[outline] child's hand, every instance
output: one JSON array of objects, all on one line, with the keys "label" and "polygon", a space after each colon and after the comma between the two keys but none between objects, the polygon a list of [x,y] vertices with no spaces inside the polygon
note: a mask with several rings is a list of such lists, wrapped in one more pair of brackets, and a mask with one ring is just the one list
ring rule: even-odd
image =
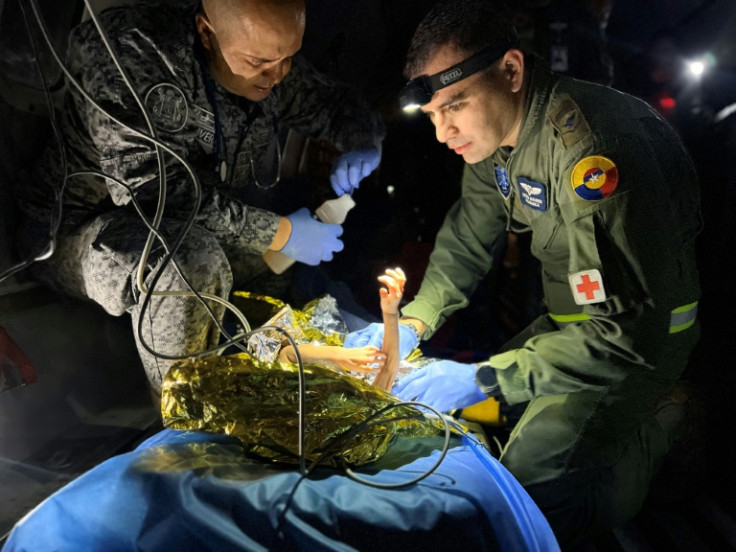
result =
[{"label": "child's hand", "polygon": [[348,371],[366,373],[370,373],[382,368],[386,360],[386,354],[382,352],[377,348],[373,346],[366,346],[359,348],[349,348],[351,349],[340,348],[331,360],[338,364]]},{"label": "child's hand", "polygon": [[390,315],[399,314],[399,308],[403,293],[406,280],[406,277],[402,269],[398,267],[394,269],[387,269],[384,275],[378,277],[378,280],[386,286],[385,288],[380,288],[380,302],[382,313]]}]

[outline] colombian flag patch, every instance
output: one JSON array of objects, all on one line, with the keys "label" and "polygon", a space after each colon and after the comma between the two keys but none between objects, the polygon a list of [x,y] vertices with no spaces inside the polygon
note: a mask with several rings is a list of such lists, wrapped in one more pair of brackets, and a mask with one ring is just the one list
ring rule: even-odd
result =
[{"label": "colombian flag patch", "polygon": [[618,171],[615,164],[609,159],[603,156],[589,156],[580,160],[575,166],[572,172],[571,177],[572,188],[577,195],[584,200],[589,201],[599,200],[607,197],[616,189],[618,182]]}]

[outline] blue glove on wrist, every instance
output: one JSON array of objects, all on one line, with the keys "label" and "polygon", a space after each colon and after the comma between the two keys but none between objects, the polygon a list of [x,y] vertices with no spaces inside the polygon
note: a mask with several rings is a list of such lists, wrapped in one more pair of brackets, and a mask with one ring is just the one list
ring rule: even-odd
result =
[{"label": "blue glove on wrist", "polygon": [[482,401],[488,398],[475,383],[476,365],[461,363],[449,360],[439,360],[413,372],[403,379],[393,387],[392,394],[404,401],[410,401],[414,400],[431,406],[441,412],[448,412],[452,410],[467,407]]},{"label": "blue glove on wrist", "polygon": [[332,260],[334,253],[342,250],[344,246],[339,237],[343,231],[341,226],[336,224],[327,224],[314,219],[307,208],[301,208],[287,217],[290,221],[292,226],[291,234],[285,246],[280,250],[283,254],[307,265],[316,266],[322,261]]},{"label": "blue glove on wrist", "polygon": [[338,197],[357,189],[361,180],[370,174],[380,163],[381,155],[378,149],[373,147],[354,150],[346,153],[342,155],[334,162],[330,178],[331,185]]},{"label": "blue glove on wrist", "polygon": [[[344,343],[344,348],[357,348],[372,345],[379,349],[383,346],[384,326],[382,323],[371,323],[363,329],[350,333],[346,337]],[[404,324],[399,324],[399,354],[402,359],[406,358],[418,345],[419,340],[415,332]]]}]

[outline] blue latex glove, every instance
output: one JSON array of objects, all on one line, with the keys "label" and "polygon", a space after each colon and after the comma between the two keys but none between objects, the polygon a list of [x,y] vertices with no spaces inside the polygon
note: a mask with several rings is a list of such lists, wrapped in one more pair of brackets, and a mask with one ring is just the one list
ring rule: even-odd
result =
[{"label": "blue latex glove", "polygon": [[[371,323],[363,329],[349,333],[346,337],[344,343],[344,348],[357,348],[372,345],[379,349],[383,346],[384,326],[382,323]],[[399,324],[399,353],[401,358],[404,359],[418,346],[418,339],[414,331],[403,324]]]},{"label": "blue latex glove", "polygon": [[380,163],[381,155],[378,149],[373,147],[354,150],[346,153],[340,156],[333,164],[332,171],[330,177],[331,185],[338,197],[346,193],[351,193],[358,188],[360,181],[371,173]]},{"label": "blue latex glove", "polygon": [[439,360],[413,372],[394,386],[391,393],[404,401],[410,401],[414,400],[431,406],[441,412],[447,412],[473,405],[488,398],[475,383],[476,365],[461,363],[449,360]]},{"label": "blue latex glove", "polygon": [[315,266],[321,262],[332,260],[334,253],[340,251],[344,248],[344,244],[339,238],[343,231],[341,225],[323,223],[313,218],[307,208],[301,208],[287,217],[290,221],[292,226],[291,234],[286,244],[280,251],[289,257],[308,265]]}]

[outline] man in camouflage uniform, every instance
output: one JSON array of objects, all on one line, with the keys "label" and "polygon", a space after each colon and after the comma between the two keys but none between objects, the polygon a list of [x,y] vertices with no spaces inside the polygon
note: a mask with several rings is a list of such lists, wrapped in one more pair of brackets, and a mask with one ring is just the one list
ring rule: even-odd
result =
[{"label": "man in camouflage uniform", "polygon": [[[304,207],[285,217],[274,212],[288,200],[279,181],[278,133],[287,128],[332,144],[343,153],[334,163],[331,184],[338,195],[351,192],[378,164],[384,129],[380,117],[359,102],[352,91],[319,74],[299,55],[305,24],[304,0],[192,0],[178,3],[147,3],[107,10],[99,18],[137,98],[132,93],[91,20],[82,24],[71,33],[66,60],[72,76],[90,98],[70,81],[61,123],[65,160],[52,148],[37,170],[37,183],[21,191],[21,202],[30,222],[22,233],[21,247],[38,251],[48,247],[50,234],[56,247],[50,259],[38,267],[40,276],[70,295],[93,299],[113,315],[131,314],[139,349],[149,380],[156,391],[174,358],[205,350],[218,342],[217,326],[201,302],[192,296],[154,297],[143,311],[145,291],[155,282],[154,291],[188,291],[184,276],[195,291],[226,298],[234,285],[249,291],[277,294],[285,288],[288,277],[271,274],[262,257],[267,250],[278,250],[298,261],[315,266],[342,249],[341,226],[315,221]],[[137,272],[149,231],[136,209],[135,202],[152,222],[158,205],[164,205],[159,228],[171,247],[180,240],[173,263],[165,263],[166,248],[156,239],[139,279]],[[56,234],[55,195],[63,193],[63,216]],[[216,319],[221,320],[224,310],[218,303],[208,302]],[[141,135],[154,135],[161,147],[157,147]],[[186,161],[198,180],[197,184],[181,160]],[[177,237],[192,222],[183,240]]]},{"label": "man in camouflage uniform", "polygon": [[[392,391],[402,399],[421,401],[443,411],[466,407],[492,396],[526,408],[503,451],[500,461],[517,477],[545,513],[563,547],[623,522],[639,510],[651,478],[673,435],[655,416],[657,405],[682,372],[698,336],[695,316],[699,292],[694,240],[701,227],[696,176],[690,158],[673,130],[644,102],[606,87],[552,74],[543,62],[520,51],[513,26],[491,3],[481,0],[458,0],[436,6],[416,30],[408,53],[407,76],[412,79],[402,93],[402,104],[414,100],[436,125],[436,138],[465,159],[461,198],[452,206],[440,230],[419,293],[402,309],[401,348],[405,354],[422,338],[429,338],[451,313],[466,306],[473,291],[492,266],[492,244],[508,230],[533,232],[531,251],[540,260],[547,312],[493,356],[478,365],[439,360],[401,380]],[[381,344],[382,326],[373,325],[347,336],[346,345]]]}]

